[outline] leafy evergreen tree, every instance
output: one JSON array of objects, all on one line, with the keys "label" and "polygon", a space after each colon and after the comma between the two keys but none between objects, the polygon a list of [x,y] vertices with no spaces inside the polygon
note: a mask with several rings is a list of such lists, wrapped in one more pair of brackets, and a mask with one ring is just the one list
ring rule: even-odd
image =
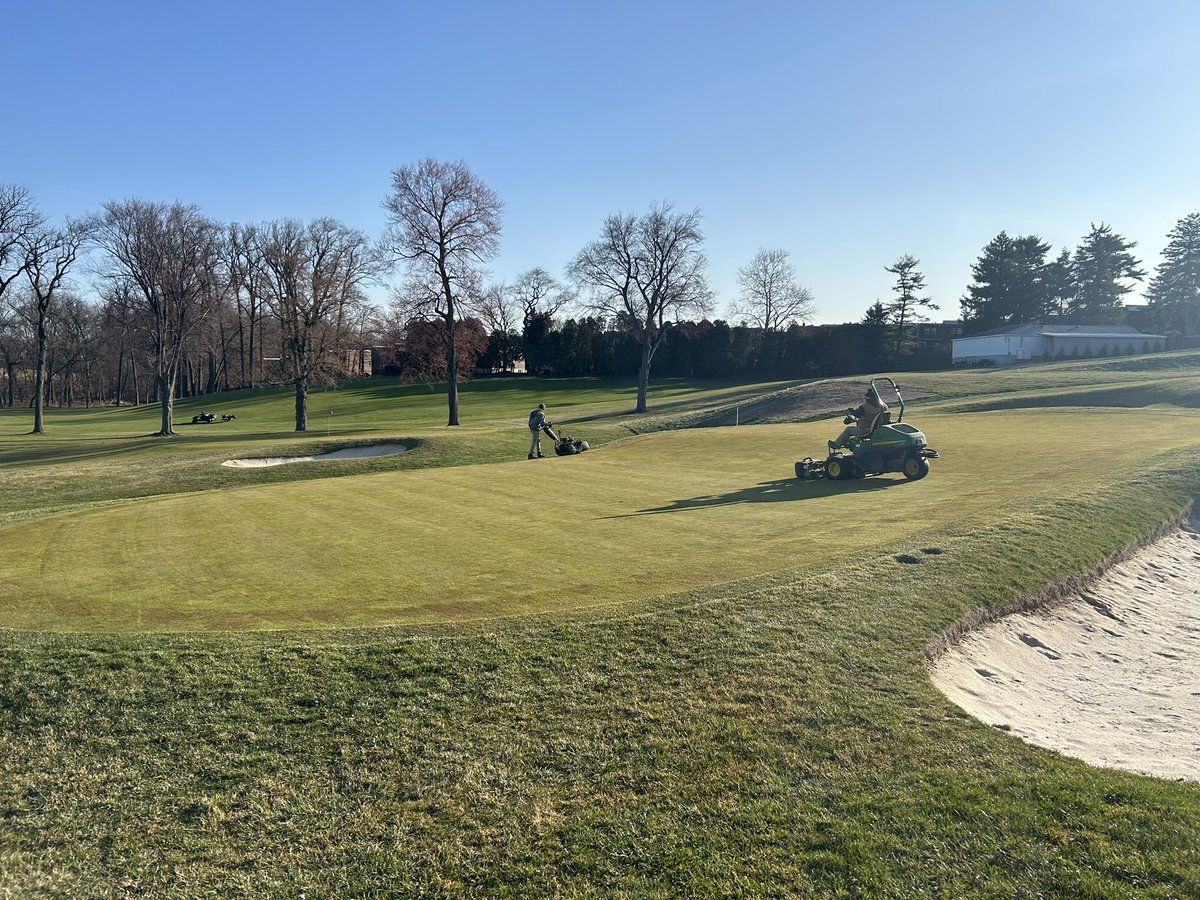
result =
[{"label": "leafy evergreen tree", "polygon": [[929,318],[918,311],[923,307],[932,310],[939,309],[929,297],[920,296],[926,287],[924,274],[918,270],[919,259],[907,254],[885,269],[898,277],[893,288],[896,297],[885,306],[893,334],[893,357],[899,356],[911,344],[910,327]]},{"label": "leafy evergreen tree", "polygon": [[1068,314],[1076,294],[1076,289],[1071,262],[1071,252],[1064,247],[1059,256],[1053,261],[1046,265],[1043,275],[1046,309],[1047,315],[1062,317]]},{"label": "leafy evergreen tree", "polygon": [[868,308],[861,322],[862,327],[859,332],[861,350],[863,359],[870,361],[872,366],[881,366],[884,361],[889,327],[889,314],[883,303],[877,300],[872,306]]},{"label": "leafy evergreen tree", "polygon": [[1146,296],[1163,325],[1189,335],[1200,333],[1200,213],[1192,213],[1180,220],[1168,235],[1168,243],[1163,252],[1163,261],[1150,283]]},{"label": "leafy evergreen tree", "polygon": [[1009,323],[1016,324],[1041,320],[1045,315],[1047,303],[1046,282],[1046,258],[1051,246],[1036,235],[1011,237],[1004,230],[985,246],[979,259],[972,267],[975,283],[967,287],[967,295],[961,299],[963,318],[979,331]]},{"label": "leafy evergreen tree", "polygon": [[1093,226],[1076,251],[1072,260],[1072,272],[1076,286],[1076,293],[1070,308],[1070,315],[1077,321],[1089,324],[1107,324],[1123,322],[1125,314],[1122,302],[1122,297],[1133,289],[1130,282],[1143,280],[1145,273],[1140,267],[1140,261],[1129,252],[1136,244],[1113,232],[1110,226],[1102,224]]}]

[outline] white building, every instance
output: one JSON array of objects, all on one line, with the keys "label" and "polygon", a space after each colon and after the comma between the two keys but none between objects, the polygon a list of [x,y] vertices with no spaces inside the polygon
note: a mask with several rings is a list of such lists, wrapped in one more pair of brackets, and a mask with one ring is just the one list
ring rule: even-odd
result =
[{"label": "white building", "polygon": [[991,363],[1002,366],[1024,361],[1126,355],[1161,351],[1166,349],[1166,336],[1145,334],[1128,325],[1080,325],[1027,323],[1002,327],[978,334],[954,339],[952,343],[952,357],[954,364],[971,365]]}]

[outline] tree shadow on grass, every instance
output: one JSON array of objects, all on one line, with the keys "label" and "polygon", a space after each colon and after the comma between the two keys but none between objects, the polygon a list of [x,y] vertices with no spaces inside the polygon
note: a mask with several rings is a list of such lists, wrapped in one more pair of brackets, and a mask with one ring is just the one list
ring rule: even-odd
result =
[{"label": "tree shadow on grass", "polygon": [[639,510],[635,512],[598,518],[612,519],[643,516],[752,503],[768,503],[801,501],[825,497],[876,491],[909,483],[905,480],[872,477],[847,481],[836,481],[825,479],[807,481],[796,478],[777,479],[726,493],[710,495],[674,501],[669,505]]}]

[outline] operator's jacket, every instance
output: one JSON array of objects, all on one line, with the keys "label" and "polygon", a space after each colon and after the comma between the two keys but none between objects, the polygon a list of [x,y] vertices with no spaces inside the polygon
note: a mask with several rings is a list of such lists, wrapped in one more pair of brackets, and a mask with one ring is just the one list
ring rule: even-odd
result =
[{"label": "operator's jacket", "polygon": [[876,418],[880,413],[888,410],[887,403],[880,399],[877,406],[869,401],[865,401],[862,405],[853,410],[851,414],[856,418],[856,426],[862,434],[870,430]]}]

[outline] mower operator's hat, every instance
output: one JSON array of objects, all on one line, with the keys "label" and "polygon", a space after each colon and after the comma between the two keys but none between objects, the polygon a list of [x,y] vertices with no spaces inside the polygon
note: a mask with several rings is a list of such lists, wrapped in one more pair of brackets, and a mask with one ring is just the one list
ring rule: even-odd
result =
[{"label": "mower operator's hat", "polygon": [[545,410],[546,408],[544,403],[539,403],[538,405],[538,409],[541,410]]}]

